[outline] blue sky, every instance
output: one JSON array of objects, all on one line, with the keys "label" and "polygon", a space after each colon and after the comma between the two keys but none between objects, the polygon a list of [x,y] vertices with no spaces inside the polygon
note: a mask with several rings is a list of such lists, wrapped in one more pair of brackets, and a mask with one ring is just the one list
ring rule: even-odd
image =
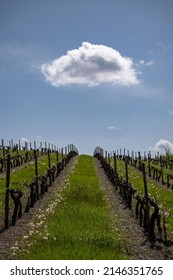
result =
[{"label": "blue sky", "polygon": [[109,151],[126,148],[132,151],[159,151],[163,153],[166,148],[173,148],[172,126],[173,120],[173,80],[172,76],[173,56],[173,0],[78,0],[29,0],[0,0],[0,135],[7,143],[11,138],[17,143],[19,139],[25,139],[29,142],[37,141],[48,142],[61,147],[73,142],[77,147],[80,153],[92,154],[94,149],[98,145]]}]

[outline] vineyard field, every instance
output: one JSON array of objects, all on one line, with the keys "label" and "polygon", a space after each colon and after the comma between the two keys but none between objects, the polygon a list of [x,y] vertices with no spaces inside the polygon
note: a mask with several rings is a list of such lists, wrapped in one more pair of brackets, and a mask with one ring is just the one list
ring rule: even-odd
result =
[{"label": "vineyard field", "polygon": [[[159,178],[165,179],[172,172],[171,165],[160,165],[159,161],[153,163],[140,158],[132,159],[128,156],[117,156],[106,152],[105,157],[102,149],[97,147],[92,156],[86,155],[79,155],[77,150],[73,144],[72,149],[65,149],[65,154],[57,151],[45,150],[44,154],[37,150],[30,150],[30,160],[22,161],[18,164],[11,162],[18,155],[18,151],[13,152],[0,153],[3,158],[3,169],[0,175],[0,259],[83,259],[118,259],[173,259],[173,190],[171,185],[165,184]],[[156,174],[162,175],[154,177],[148,171],[151,166]]]}]

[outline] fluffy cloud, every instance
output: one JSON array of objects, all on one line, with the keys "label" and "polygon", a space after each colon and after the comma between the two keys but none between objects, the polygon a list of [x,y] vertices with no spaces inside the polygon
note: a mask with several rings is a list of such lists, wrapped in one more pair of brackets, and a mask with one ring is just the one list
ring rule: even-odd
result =
[{"label": "fluffy cloud", "polygon": [[155,145],[153,149],[151,146],[151,150],[158,151],[164,151],[168,149],[171,151],[173,151],[173,143],[172,143],[169,141],[164,139],[160,139]]},{"label": "fluffy cloud", "polygon": [[163,150],[168,149],[172,150],[173,148],[173,144],[167,140],[161,139],[156,143],[155,147],[156,149],[160,149]]},{"label": "fluffy cloud", "polygon": [[46,63],[41,66],[41,70],[44,75],[49,83],[54,86],[58,87],[58,86],[74,84],[81,84],[89,86],[96,86],[100,84],[105,83],[117,84],[123,86],[137,85],[139,82],[135,68],[132,59],[127,57],[123,57],[118,51],[112,48],[102,45],[98,45],[87,42],[83,42],[81,46],[77,49],[72,50],[68,51],[66,55],[61,56],[50,63]]}]

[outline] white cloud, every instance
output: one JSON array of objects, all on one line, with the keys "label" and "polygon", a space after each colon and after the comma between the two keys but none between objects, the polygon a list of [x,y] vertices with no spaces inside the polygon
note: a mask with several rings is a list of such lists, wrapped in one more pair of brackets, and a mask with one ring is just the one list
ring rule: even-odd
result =
[{"label": "white cloud", "polygon": [[173,43],[165,43],[159,42],[157,45],[163,49],[166,50],[168,48],[172,48],[173,47]]},{"label": "white cloud", "polygon": [[154,64],[154,61],[152,60],[150,60],[146,62],[143,60],[139,60],[139,64],[141,65],[150,66]]},{"label": "white cloud", "polygon": [[152,60],[149,61],[145,63],[147,64],[144,65],[149,66],[150,66],[154,64],[154,61]]},{"label": "white cloud", "polygon": [[156,151],[166,151],[164,150],[168,149],[172,151],[173,151],[173,143],[172,143],[169,141],[164,139],[160,139],[155,145],[155,146],[150,148],[151,150]]},{"label": "white cloud", "polygon": [[119,130],[119,128],[112,126],[110,126],[106,129],[111,130]]},{"label": "white cloud", "polygon": [[56,87],[64,85],[77,84],[81,84],[89,86],[96,86],[100,84],[105,83],[117,84],[123,86],[137,85],[139,82],[135,68],[132,59],[127,57],[123,57],[118,51],[112,48],[102,45],[98,45],[87,42],[83,42],[81,46],[77,49],[72,50],[68,51],[66,55],[61,56],[50,63],[46,63],[41,66],[41,70],[46,78],[47,82]]},{"label": "white cloud", "polygon": [[145,65],[145,61],[143,60],[139,60],[139,64],[141,65]]}]

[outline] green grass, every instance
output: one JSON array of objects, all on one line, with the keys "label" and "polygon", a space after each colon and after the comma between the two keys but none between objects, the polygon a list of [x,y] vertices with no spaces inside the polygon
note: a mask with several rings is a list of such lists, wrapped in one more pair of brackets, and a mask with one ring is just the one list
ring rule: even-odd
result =
[{"label": "green grass", "polygon": [[118,229],[113,231],[110,219],[111,214],[104,197],[104,193],[101,189],[99,180],[94,167],[93,157],[82,155],[79,160],[74,170],[67,181],[63,193],[63,198],[59,203],[55,210],[54,214],[47,220],[42,230],[42,232],[32,237],[31,243],[35,245],[30,246],[30,252],[21,257],[23,259],[89,259],[128,259],[125,250],[122,232]]}]

